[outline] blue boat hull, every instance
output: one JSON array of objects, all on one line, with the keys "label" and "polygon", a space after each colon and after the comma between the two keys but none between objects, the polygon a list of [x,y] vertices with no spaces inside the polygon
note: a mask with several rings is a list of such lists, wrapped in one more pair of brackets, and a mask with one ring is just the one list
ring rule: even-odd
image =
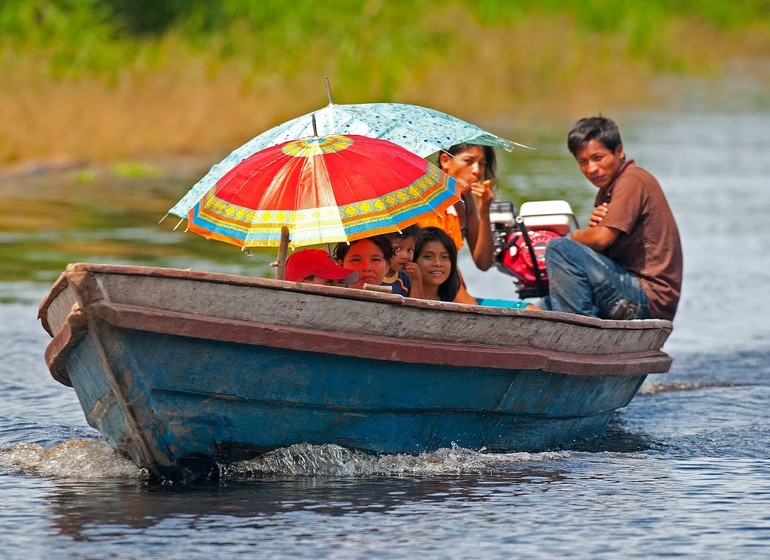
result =
[{"label": "blue boat hull", "polygon": [[[400,363],[244,345],[110,328],[114,378],[113,383],[100,373],[103,361],[96,345],[86,338],[72,355],[71,380],[89,422],[117,449],[138,448],[130,454],[153,457],[149,463],[171,467],[204,461],[225,462],[296,443],[333,444],[374,452],[419,453],[457,445],[474,450],[501,451],[537,451],[562,447],[572,441],[602,434],[614,410],[629,403],[646,376],[608,376],[601,379],[530,370],[455,367]],[[112,384],[118,385],[125,396],[117,397]],[[144,445],[135,445],[137,427]]]}]

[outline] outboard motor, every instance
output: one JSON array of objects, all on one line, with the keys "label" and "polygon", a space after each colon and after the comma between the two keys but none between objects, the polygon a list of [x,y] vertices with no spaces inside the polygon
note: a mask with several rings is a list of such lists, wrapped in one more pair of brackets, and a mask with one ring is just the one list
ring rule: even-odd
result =
[{"label": "outboard motor", "polygon": [[545,262],[545,247],[552,239],[566,236],[579,227],[570,205],[564,200],[528,202],[523,203],[518,218],[511,202],[494,201],[490,209],[491,226],[495,248],[495,265],[501,271],[514,277],[517,291],[520,298],[542,297],[548,294],[548,281]]}]

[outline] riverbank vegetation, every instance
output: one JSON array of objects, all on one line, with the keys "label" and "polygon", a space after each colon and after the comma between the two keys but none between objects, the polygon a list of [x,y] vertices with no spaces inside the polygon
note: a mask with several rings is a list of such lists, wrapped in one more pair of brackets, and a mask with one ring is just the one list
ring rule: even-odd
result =
[{"label": "riverbank vegetation", "polygon": [[[719,103],[738,90],[751,96],[753,103],[769,104],[765,91],[770,80],[770,0],[753,0],[731,3],[720,0],[648,0],[641,4],[602,0],[466,0],[412,0],[408,2],[376,0],[285,1],[281,0],[13,0],[0,4],[0,58],[4,72],[0,88],[0,167],[28,160],[62,157],[90,161],[114,161],[178,155],[219,155],[274,124],[327,104],[324,75],[330,78],[334,103],[399,101],[435,107],[504,133],[518,123],[572,118],[586,112],[624,108],[662,106],[675,102]],[[691,84],[701,84],[694,95]]]}]

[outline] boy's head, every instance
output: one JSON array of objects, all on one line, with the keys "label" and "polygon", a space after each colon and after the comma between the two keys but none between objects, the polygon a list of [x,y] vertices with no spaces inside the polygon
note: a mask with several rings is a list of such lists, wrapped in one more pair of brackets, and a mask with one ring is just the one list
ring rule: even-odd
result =
[{"label": "boy's head", "polygon": [[303,249],[295,252],[286,260],[285,279],[291,281],[302,282],[325,285],[348,285],[358,281],[359,271],[342,267],[333,260],[326,251],[319,249]]},{"label": "boy's head", "polygon": [[400,232],[393,233],[388,235],[393,251],[393,255],[389,260],[389,272],[392,273],[404,270],[407,262],[413,261],[414,250],[420,231],[419,226],[415,224],[407,227]]},{"label": "boy's head", "polygon": [[568,135],[568,148],[575,158],[581,171],[587,179],[600,189],[604,189],[612,185],[623,167],[625,160],[625,155],[618,127],[611,119],[601,116],[580,119],[575,125]]},{"label": "boy's head", "polygon": [[592,141],[596,141],[609,151],[614,153],[622,144],[621,136],[618,126],[612,119],[600,115],[595,117],[588,117],[578,120],[568,134],[567,143],[568,148],[571,154],[576,158],[578,152]]}]

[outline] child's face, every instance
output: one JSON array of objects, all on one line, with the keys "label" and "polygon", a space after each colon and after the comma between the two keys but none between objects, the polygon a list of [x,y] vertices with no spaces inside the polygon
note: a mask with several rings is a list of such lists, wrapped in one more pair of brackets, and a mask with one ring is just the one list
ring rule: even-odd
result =
[{"label": "child's face", "polygon": [[368,239],[364,239],[351,244],[343,261],[342,266],[359,271],[360,276],[358,281],[350,285],[350,287],[357,288],[363,288],[364,283],[380,285],[388,270],[388,263],[382,251],[378,245]]},{"label": "child's face", "polygon": [[449,252],[439,240],[426,242],[416,262],[422,273],[423,282],[439,286],[445,282],[449,277],[451,272],[451,258]]},{"label": "child's face", "polygon": [[414,237],[400,238],[394,237],[390,239],[394,251],[394,255],[389,261],[389,266],[392,271],[401,271],[405,270],[405,265],[413,260],[414,251],[416,240]]}]

